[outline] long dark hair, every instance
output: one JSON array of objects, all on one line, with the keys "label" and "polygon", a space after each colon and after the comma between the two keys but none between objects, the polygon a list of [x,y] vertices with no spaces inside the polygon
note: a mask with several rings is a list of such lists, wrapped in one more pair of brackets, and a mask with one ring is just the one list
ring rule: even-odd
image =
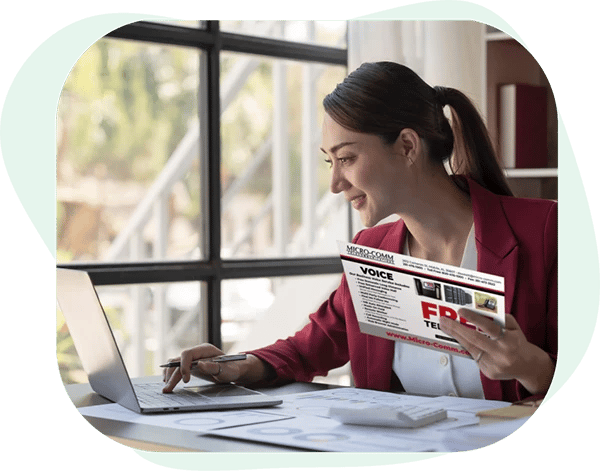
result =
[{"label": "long dark hair", "polygon": [[[513,195],[499,164],[486,127],[479,113],[469,98],[457,89],[446,87],[431,87],[408,67],[392,62],[376,62],[363,64],[344,79],[323,101],[325,112],[340,125],[354,131],[379,135],[387,145],[393,144],[403,128],[413,129],[427,144],[430,158],[440,163],[448,159],[453,173],[459,175],[467,175],[485,188],[499,195]],[[451,123],[444,114],[443,109],[447,104],[450,108]]]}]

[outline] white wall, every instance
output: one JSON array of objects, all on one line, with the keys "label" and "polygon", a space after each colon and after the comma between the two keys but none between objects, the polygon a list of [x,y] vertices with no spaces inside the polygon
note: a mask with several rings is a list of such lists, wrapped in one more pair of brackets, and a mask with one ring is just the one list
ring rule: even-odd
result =
[{"label": "white wall", "polygon": [[472,21],[357,21],[349,22],[348,42],[349,56],[349,72],[358,67],[362,62],[388,60],[402,63],[417,72],[430,86],[441,85],[456,88],[467,94],[481,110],[485,110],[485,52],[484,41],[485,25]]}]

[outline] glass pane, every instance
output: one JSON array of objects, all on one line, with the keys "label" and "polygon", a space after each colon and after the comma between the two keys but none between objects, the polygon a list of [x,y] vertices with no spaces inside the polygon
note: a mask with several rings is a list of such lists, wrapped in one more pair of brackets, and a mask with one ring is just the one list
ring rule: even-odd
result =
[{"label": "glass pane", "polygon": [[299,42],[315,44],[332,47],[346,48],[346,39],[347,21],[315,21],[311,20],[299,21],[247,20],[238,21],[219,21],[221,31],[263,37]]},{"label": "glass pane", "polygon": [[[96,287],[99,298],[104,308],[120,351],[130,376],[134,377],[161,374],[160,364],[170,357],[179,355],[183,349],[207,341],[207,334],[203,292],[205,283],[195,282],[104,286]],[[58,310],[57,323],[57,353],[60,371],[64,383],[72,383],[87,382],[87,377],[83,371],[62,313]]]},{"label": "glass pane", "polygon": [[[341,275],[312,275],[308,276],[280,277],[222,281],[222,324],[221,329],[224,352],[231,353],[250,350],[272,344],[277,340],[286,338],[301,329],[308,321],[308,316],[317,309],[339,285]],[[325,382],[347,385],[351,383],[348,366],[330,372]]]},{"label": "glass pane", "polygon": [[151,259],[183,259],[201,256],[200,207],[198,90],[199,82],[200,54],[195,49],[144,44],[130,41],[103,39],[92,45],[74,66],[66,80],[60,99],[57,114],[57,255],[59,263],[74,261],[135,261]]},{"label": "glass pane", "polygon": [[221,230],[223,258],[250,258],[328,255],[337,255],[336,240],[347,240],[348,234],[347,208],[343,196],[329,193],[329,170],[319,150],[321,125],[323,119],[322,100],[345,76],[346,67],[278,60],[232,53],[223,53],[221,61],[221,101],[222,179],[223,185]]}]

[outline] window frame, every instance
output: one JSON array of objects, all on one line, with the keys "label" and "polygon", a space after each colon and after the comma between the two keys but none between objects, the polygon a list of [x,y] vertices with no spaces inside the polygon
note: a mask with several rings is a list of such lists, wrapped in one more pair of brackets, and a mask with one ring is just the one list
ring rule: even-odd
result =
[{"label": "window frame", "polygon": [[[200,126],[205,126],[207,141],[200,165],[202,187],[200,206],[205,211],[203,240],[205,258],[196,260],[101,263],[79,263],[57,264],[58,267],[86,270],[95,285],[120,285],[145,283],[197,281],[206,283],[206,308],[208,341],[218,347],[222,347],[221,328],[221,281],[231,279],[330,274],[343,273],[340,257],[309,257],[229,260],[221,258],[221,175],[220,114],[220,51],[254,54],[275,58],[347,66],[348,58],[347,49],[225,32],[220,31],[218,21],[207,21],[197,28],[170,24],[140,21],[119,28],[107,34],[107,38],[131,40],[169,45],[192,47],[204,52],[204,58],[200,73],[205,72],[205,77],[201,76],[199,95],[207,104],[206,116],[200,116]],[[348,239],[353,238],[351,208],[348,204]]]}]

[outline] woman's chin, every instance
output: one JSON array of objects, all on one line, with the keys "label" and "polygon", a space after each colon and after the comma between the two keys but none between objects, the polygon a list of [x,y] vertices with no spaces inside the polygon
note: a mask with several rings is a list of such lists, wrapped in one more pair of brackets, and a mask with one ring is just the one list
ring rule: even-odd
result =
[{"label": "woman's chin", "polygon": [[362,223],[364,227],[369,228],[370,228],[376,225],[378,221],[374,220],[374,219],[364,212],[360,211],[360,218]]}]

